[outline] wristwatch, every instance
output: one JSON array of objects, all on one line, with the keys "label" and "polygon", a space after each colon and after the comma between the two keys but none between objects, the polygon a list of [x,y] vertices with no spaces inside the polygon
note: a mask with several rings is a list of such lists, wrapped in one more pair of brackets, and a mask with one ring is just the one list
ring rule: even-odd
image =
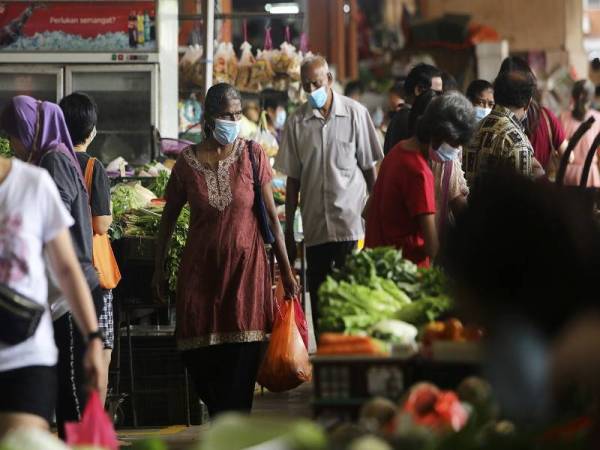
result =
[{"label": "wristwatch", "polygon": [[95,330],[97,331],[92,332],[87,335],[87,341],[88,343],[94,339],[98,339],[103,340],[103,335],[101,331],[99,330]]}]

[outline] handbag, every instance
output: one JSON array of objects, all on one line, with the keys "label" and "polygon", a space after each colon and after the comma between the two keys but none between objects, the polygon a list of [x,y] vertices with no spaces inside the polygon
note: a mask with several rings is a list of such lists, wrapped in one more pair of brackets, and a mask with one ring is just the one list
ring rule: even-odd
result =
[{"label": "handbag", "polygon": [[45,310],[44,306],[20,294],[6,285],[0,283],[0,342],[7,345],[16,345],[24,341],[33,336],[39,324]]},{"label": "handbag", "polygon": [[[92,263],[98,274],[100,285],[103,289],[112,289],[116,287],[121,279],[121,274],[115,257],[112,248],[109,238],[107,234],[99,235],[93,234]],[[85,181],[88,192],[89,201],[91,205],[92,187],[92,182],[95,162],[96,158],[91,157],[87,163],[85,173]]]},{"label": "handbag", "polygon": [[271,244],[275,242],[275,237],[271,229],[270,223],[262,194],[262,189],[259,178],[258,169],[253,150],[254,144],[251,140],[248,151],[253,173],[254,197],[254,206],[257,216],[261,233],[264,241],[267,244]]}]

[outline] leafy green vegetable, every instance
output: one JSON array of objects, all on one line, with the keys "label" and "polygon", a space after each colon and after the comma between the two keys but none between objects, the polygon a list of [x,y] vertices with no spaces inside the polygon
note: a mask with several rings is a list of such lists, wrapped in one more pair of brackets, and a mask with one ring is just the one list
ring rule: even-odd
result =
[{"label": "leafy green vegetable", "polygon": [[402,253],[394,248],[390,247],[381,247],[373,249],[366,249],[355,253],[347,258],[345,266],[341,269],[335,271],[334,278],[338,280],[346,280],[355,283],[368,285],[374,277],[380,277],[392,281],[397,284],[403,283],[412,284],[416,283],[418,279],[418,270],[416,265],[410,261],[402,257]]},{"label": "leafy green vegetable", "polygon": [[170,172],[164,171],[165,170],[158,172],[158,175],[150,186],[150,190],[159,198],[164,198],[167,184],[170,177]]},{"label": "leafy green vegetable", "polygon": [[322,314],[320,324],[322,331],[342,331],[351,332],[364,331],[384,319],[392,317],[404,306],[410,303],[410,299],[406,294],[396,287],[394,283],[374,276],[369,286],[349,283],[345,281],[338,282],[329,276],[319,291],[319,301]]},{"label": "leafy green vegetable", "polygon": [[13,153],[10,147],[10,144],[8,139],[2,138],[0,136],[0,156],[2,156],[7,158],[11,158],[13,155]]},{"label": "leafy green vegetable", "polygon": [[396,319],[416,325],[420,325],[437,319],[438,317],[452,308],[452,302],[450,298],[444,295],[435,297],[427,296],[415,301],[399,310],[395,317]]}]

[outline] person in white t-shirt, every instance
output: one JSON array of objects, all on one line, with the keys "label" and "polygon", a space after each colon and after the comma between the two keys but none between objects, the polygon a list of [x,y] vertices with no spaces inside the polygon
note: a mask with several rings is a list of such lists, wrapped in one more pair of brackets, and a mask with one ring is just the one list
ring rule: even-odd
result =
[{"label": "person in white t-shirt", "polygon": [[[62,289],[68,298],[72,313],[83,335],[89,338],[84,364],[89,382],[96,390],[105,370],[102,353],[103,347],[98,331],[98,325],[90,291],[74,251],[69,228],[74,222],[62,202],[55,184],[46,171],[15,159],[11,160],[0,158],[0,284],[4,284],[20,294],[45,306],[45,312],[33,336],[19,344],[9,346],[0,341],[0,438],[10,429],[18,427],[48,428],[55,407],[57,378],[55,366],[57,362],[57,349],[54,342],[51,317],[47,297],[47,284],[44,259],[45,252]],[[11,140],[13,147],[20,144]]]}]

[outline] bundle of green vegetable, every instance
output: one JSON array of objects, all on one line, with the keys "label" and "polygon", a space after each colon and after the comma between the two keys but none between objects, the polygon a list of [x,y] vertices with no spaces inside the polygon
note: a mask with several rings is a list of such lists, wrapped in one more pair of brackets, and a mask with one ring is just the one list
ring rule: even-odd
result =
[{"label": "bundle of green vegetable", "polygon": [[320,288],[319,297],[321,315],[319,324],[322,331],[345,332],[351,333],[365,331],[382,320],[392,317],[405,306],[410,304],[410,298],[395,285],[392,281],[374,276],[368,286],[342,281],[338,282],[329,276]]},{"label": "bundle of green vegetable", "polygon": [[110,229],[110,235],[112,240],[120,239],[124,234],[124,223],[122,219],[127,212],[141,208],[147,207],[156,196],[153,192],[143,187],[138,181],[134,183],[119,183],[111,189],[111,194],[113,223]]},{"label": "bundle of green vegetable", "polygon": [[[129,211],[123,214],[119,221],[124,236],[155,236],[158,234],[163,208],[162,206],[150,206]],[[185,245],[189,228],[189,223],[190,211],[188,207],[184,207],[177,221],[175,229],[167,257],[166,266],[167,271],[169,288],[171,292],[176,292],[177,278],[181,259]]]},{"label": "bundle of green vegetable", "polygon": [[158,175],[150,186],[150,190],[156,194],[160,198],[164,198],[167,184],[170,177],[170,172],[162,170],[158,174]]},{"label": "bundle of green vegetable", "polygon": [[[323,284],[319,293],[319,300],[322,310],[320,322],[323,331],[344,331],[349,333],[366,330],[383,319],[396,319],[413,324],[418,325],[434,320],[451,308],[452,303],[447,293],[446,278],[439,269],[418,269],[414,263],[403,258],[401,252],[393,248],[384,247],[373,249],[368,249],[355,253],[348,258],[344,267],[335,271],[332,277]],[[381,295],[390,294],[390,285],[394,290],[393,297],[403,299],[392,308],[382,309],[378,305],[381,301]],[[384,301],[385,306],[391,304]]]}]

